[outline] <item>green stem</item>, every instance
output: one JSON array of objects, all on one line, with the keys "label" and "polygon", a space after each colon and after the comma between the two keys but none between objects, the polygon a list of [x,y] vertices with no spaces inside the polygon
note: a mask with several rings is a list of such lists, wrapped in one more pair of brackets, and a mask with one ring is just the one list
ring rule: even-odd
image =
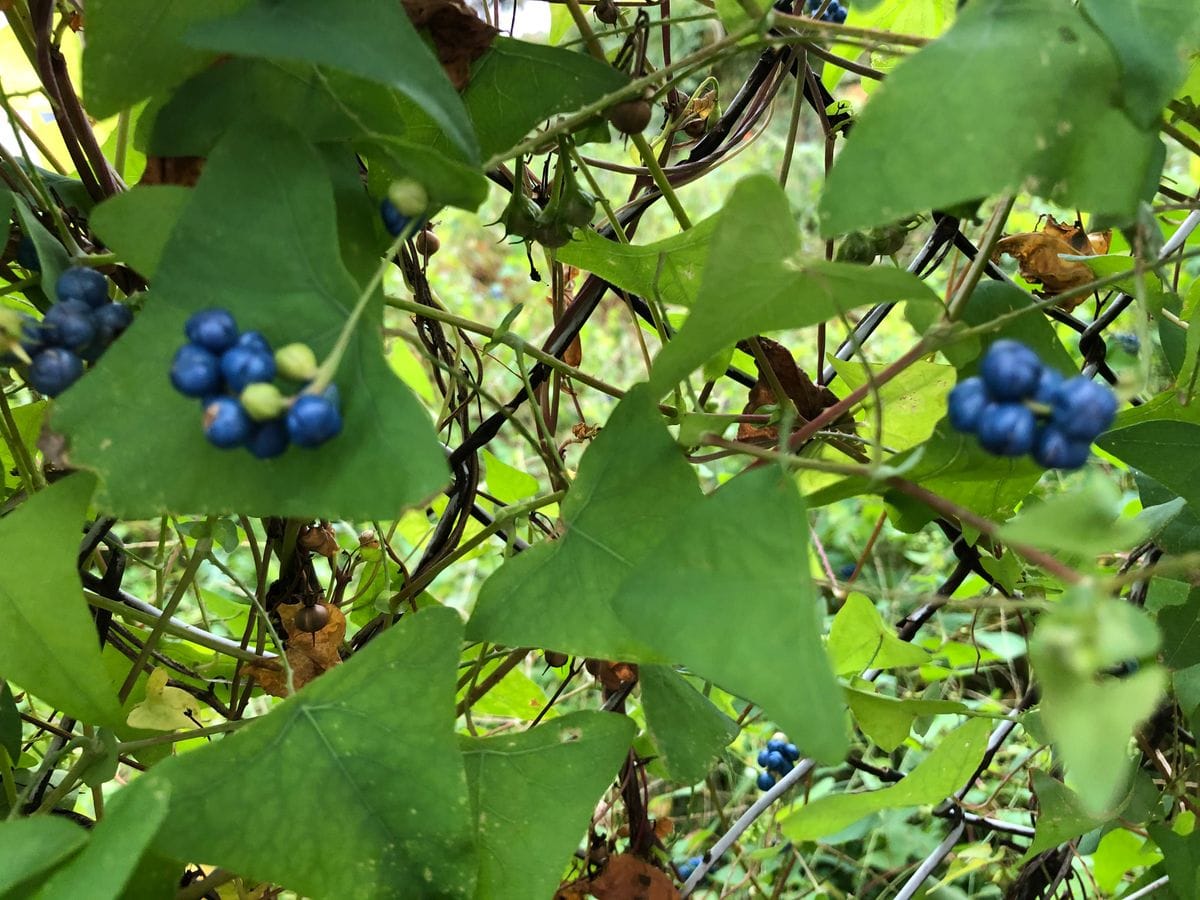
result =
[{"label": "green stem", "polygon": [[172,594],[163,607],[159,620],[155,623],[119,692],[119,699],[123,704],[127,699],[160,638],[165,631],[169,620],[173,615],[185,595],[199,568],[210,551],[213,541],[211,534],[212,527],[217,517],[211,516],[206,519],[209,533],[197,541],[181,577]]},{"label": "green stem", "polygon": [[12,415],[7,396],[0,388],[0,417],[3,421],[3,436],[12,454],[22,479],[26,485],[26,490],[32,493],[45,487],[45,480],[23,441],[18,427]]},{"label": "green stem", "polygon": [[0,784],[2,784],[5,799],[11,810],[16,807],[18,797],[13,773],[14,761],[10,760],[6,749],[0,746]]},{"label": "green stem", "polygon": [[57,786],[45,795],[38,809],[39,812],[51,810],[72,790],[80,783],[80,775],[98,759],[103,755],[102,751],[96,750],[94,744],[84,744],[79,757],[65,773]]},{"label": "green stem", "polygon": [[601,206],[618,242],[622,244],[629,244],[628,238],[609,200],[596,180],[590,168],[579,153],[577,148],[572,141],[569,150],[572,158],[580,170],[588,184],[590,189],[597,199]]},{"label": "green stem", "polygon": [[143,739],[117,743],[117,750],[119,754],[125,755],[141,749],[167,744],[171,744],[218,734],[229,733],[243,727],[248,721],[231,721],[199,729],[181,732],[174,732]]},{"label": "green stem", "polygon": [[316,375],[304,392],[311,394],[320,394],[331,384],[360,319],[373,295],[380,285],[387,270],[392,264],[392,260],[401,247],[415,232],[419,223],[419,217],[413,217],[385,253],[383,260],[372,276],[356,303],[341,331],[333,348],[319,367]]},{"label": "green stem", "polygon": [[654,182],[662,194],[680,227],[686,231],[692,227],[692,223],[648,142],[643,134],[635,134],[630,136],[631,140],[642,159],[643,163],[649,171]]},{"label": "green stem", "polygon": [[113,166],[120,178],[125,180],[125,168],[131,115],[129,110],[123,110],[118,116],[116,143],[113,160]]},{"label": "green stem", "polygon": [[975,257],[952,297],[948,300],[946,315],[947,321],[955,321],[961,316],[989,261],[992,250],[1001,234],[1015,201],[1015,194],[1002,197],[994,212],[983,237],[979,243]]}]

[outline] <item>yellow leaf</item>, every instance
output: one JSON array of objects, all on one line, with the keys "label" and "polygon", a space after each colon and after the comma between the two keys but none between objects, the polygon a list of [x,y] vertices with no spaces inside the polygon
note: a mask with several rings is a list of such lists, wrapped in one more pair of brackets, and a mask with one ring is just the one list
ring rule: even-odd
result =
[{"label": "yellow leaf", "polygon": [[127,718],[128,725],[137,728],[167,731],[193,727],[195,723],[184,713],[191,712],[195,714],[197,707],[195,699],[185,691],[167,685],[167,674],[165,669],[155,668],[147,680],[145,699],[132,708]]}]

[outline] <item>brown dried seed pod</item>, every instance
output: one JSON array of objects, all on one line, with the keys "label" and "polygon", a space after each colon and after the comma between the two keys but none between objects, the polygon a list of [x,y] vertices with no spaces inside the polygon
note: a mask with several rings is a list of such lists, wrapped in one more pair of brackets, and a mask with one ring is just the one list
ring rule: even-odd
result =
[{"label": "brown dried seed pod", "polygon": [[564,666],[569,662],[569,658],[568,654],[563,653],[556,651],[546,650],[543,654],[545,662],[551,667],[560,668]]},{"label": "brown dried seed pod", "polygon": [[425,257],[430,257],[436,254],[440,248],[440,241],[434,232],[428,229],[424,229],[417,234],[414,239],[414,246],[418,253]]},{"label": "brown dried seed pod", "polygon": [[616,3],[611,0],[599,0],[594,6],[594,13],[597,19],[604,24],[611,25],[616,23],[619,19],[620,14]]},{"label": "brown dried seed pod", "polygon": [[641,134],[650,123],[653,113],[653,108],[647,99],[635,99],[619,103],[610,108],[606,114],[609,121],[619,132],[628,135]]},{"label": "brown dried seed pod", "polygon": [[328,623],[330,616],[328,608],[323,604],[316,604],[312,606],[306,606],[297,611],[294,621],[295,626],[299,631],[307,633],[315,633],[321,630]]}]

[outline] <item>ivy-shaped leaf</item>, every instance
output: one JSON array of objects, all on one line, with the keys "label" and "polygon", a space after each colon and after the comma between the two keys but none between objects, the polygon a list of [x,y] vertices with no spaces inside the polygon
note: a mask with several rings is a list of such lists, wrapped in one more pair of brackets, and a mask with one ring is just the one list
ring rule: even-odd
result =
[{"label": "ivy-shaped leaf", "polygon": [[[454,691],[463,629],[456,612],[435,607],[404,618],[360,652],[234,735],[156,766],[143,781],[167,781],[171,788],[170,812],[153,845],[163,854],[225,866],[245,875],[278,882],[310,896],[369,900],[418,896],[473,897],[476,870],[467,791],[453,723]],[[247,816],[268,807],[278,827],[230,828],[230,811],[243,810]],[[330,865],[330,860],[354,860],[352,868]]]},{"label": "ivy-shaped leaf", "polygon": [[688,317],[677,335],[661,350],[653,365],[651,384],[662,393],[718,352],[740,340],[772,330],[800,328],[823,322],[863,305],[892,300],[936,300],[936,296],[923,282],[903,270],[885,267],[870,267],[799,257],[800,238],[787,198],[775,179],[768,176],[754,176],[740,181],[719,215],[700,289]]},{"label": "ivy-shaped leaf", "polygon": [[386,0],[361,0],[339,6],[333,16],[326,0],[289,0],[284,16],[274,0],[255,0],[235,14],[198,24],[188,31],[187,40],[192,46],[217,52],[322,65],[377,82],[405,94],[432,117],[469,161],[478,159],[478,144],[463,104],[434,55],[417,32],[400,4]]},{"label": "ivy-shaped leaf", "polygon": [[814,800],[781,821],[782,830],[789,839],[796,841],[811,841],[832,834],[877,811],[939,803],[962,787],[975,771],[985,753],[990,732],[990,722],[986,719],[972,719],[953,731],[943,736],[928,757],[896,784],[876,790],[852,794],[835,794]]},{"label": "ivy-shaped leaf", "polygon": [[460,738],[472,808],[475,815],[480,867],[476,897],[498,900],[552,896],[565,865],[587,831],[596,802],[615,777],[636,731],[630,718],[609,713],[582,710],[524,732],[486,738]]},{"label": "ivy-shaped leaf", "polygon": [[1135,125],[1123,108],[1122,71],[1107,40],[1066,0],[975,0],[961,9],[951,30],[897,66],[863,111],[832,171],[821,202],[821,230],[826,237],[895,221],[908,215],[1020,188],[1069,208],[1083,208],[1104,216],[1129,219],[1162,163],[1162,146],[1154,130]]},{"label": "ivy-shaped leaf", "polygon": [[639,684],[647,726],[661,755],[665,769],[672,779],[687,784],[697,783],[710,771],[714,758],[737,737],[739,726],[669,666],[642,666],[639,671]]},{"label": "ivy-shaped leaf", "polygon": [[1076,794],[1061,782],[1038,770],[1032,770],[1033,788],[1037,798],[1038,812],[1034,839],[1022,857],[1022,862],[1026,862],[1042,851],[1055,847],[1100,826],[1105,821],[1089,814]]},{"label": "ivy-shaped leaf", "polygon": [[882,750],[890,752],[899,747],[908,737],[914,722],[918,717],[966,712],[966,707],[962,703],[946,700],[896,699],[858,690],[847,690],[847,696],[849,705],[856,722],[863,733]]},{"label": "ivy-shaped leaf", "polygon": [[929,652],[899,639],[892,628],[887,626],[872,602],[865,595],[856,592],[849,595],[845,603],[834,618],[827,647],[833,669],[838,674],[857,674],[868,668],[890,668],[921,665],[929,661]]},{"label": "ivy-shaped leaf", "polygon": [[120,255],[123,261],[147,279],[153,279],[173,229],[192,194],[191,190],[177,185],[156,185],[152,186],[136,186],[130,190],[113,196],[96,207],[89,220],[90,227],[112,251]]},{"label": "ivy-shaped leaf", "polygon": [[[583,656],[648,663],[677,663],[760,705],[806,752],[828,761],[840,758],[846,746],[843,706],[818,638],[814,594],[807,576],[808,527],[803,505],[791,479],[768,467],[740,475],[706,498],[665,426],[645,385],[631,389],[582,459],[578,477],[562,506],[564,533],[559,540],[538,545],[505,563],[483,586],[468,629],[470,638],[521,646],[539,646]],[[789,678],[779,679],[778,659],[789,659]],[[736,622],[736,628],[714,627],[722,621]],[[745,654],[734,649],[738,640],[745,640]]]},{"label": "ivy-shaped leaf", "polygon": [[[353,337],[337,375],[345,424],[343,433],[316,450],[293,448],[275,460],[259,460],[244,451],[218,451],[203,438],[201,404],[175,393],[167,378],[172,353],[183,343],[183,324],[193,311],[213,306],[227,306],[244,330],[260,329],[276,347],[295,341],[309,342],[320,358],[330,351],[361,290],[339,256],[333,197],[325,161],[295,135],[261,123],[232,132],[215,148],[163,254],[152,294],[142,314],[93,370],[59,400],[51,421],[69,437],[72,463],[97,470],[103,479],[99,503],[124,518],[144,518],[168,511],[360,518],[392,518],[403,506],[430,497],[445,480],[447,469],[427,414],[386,365],[379,330],[381,302],[374,299]],[[338,211],[373,223],[377,215],[359,189],[356,204]],[[357,258],[373,255],[355,239],[346,248],[357,270]]]},{"label": "ivy-shaped leaf", "polygon": [[81,530],[89,500],[95,488],[95,479],[87,474],[76,474],[33,496],[16,511],[0,520],[0,622],[0,654],[4,677],[58,709],[85,722],[113,727],[123,721],[115,691],[102,662],[96,628],[88,613],[76,567]]}]

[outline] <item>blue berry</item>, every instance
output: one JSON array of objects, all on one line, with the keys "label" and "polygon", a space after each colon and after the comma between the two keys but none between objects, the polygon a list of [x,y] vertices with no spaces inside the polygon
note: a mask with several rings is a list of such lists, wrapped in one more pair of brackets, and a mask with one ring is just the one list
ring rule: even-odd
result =
[{"label": "blue berry", "polygon": [[81,300],[65,300],[54,304],[43,319],[43,328],[56,345],[76,351],[89,345],[96,336],[97,330],[92,313],[92,308]]},{"label": "blue berry", "polygon": [[99,327],[109,333],[114,337],[118,336],[133,322],[133,314],[129,307],[117,302],[111,302],[103,305],[94,311],[94,319]]},{"label": "blue berry", "polygon": [[392,236],[399,236],[411,222],[411,218],[402,214],[395,206],[390,199],[385,197],[380,203],[380,214],[386,229]]},{"label": "blue berry", "polygon": [[53,330],[32,317],[24,316],[21,328],[21,346],[30,357],[45,347],[55,346]]},{"label": "blue berry", "polygon": [[839,4],[831,3],[829,9],[826,14],[826,20],[838,24],[844,24],[848,16],[848,10]]},{"label": "blue berry", "polygon": [[760,751],[757,757],[758,766],[765,767],[768,765],[769,756],[772,751],[765,749]]},{"label": "blue berry", "polygon": [[856,563],[850,562],[841,566],[838,572],[839,577],[844,580],[852,577],[857,567]]},{"label": "blue berry", "polygon": [[222,382],[219,358],[202,347],[190,343],[184,345],[177,350],[170,369],[170,380],[177,391],[186,396],[204,398],[216,394],[221,390]]},{"label": "blue berry", "polygon": [[235,319],[227,310],[213,308],[200,311],[192,315],[185,324],[184,333],[190,341],[215,354],[220,354],[233,347],[238,338],[238,329]]},{"label": "blue berry", "polygon": [[772,788],[775,783],[774,777],[768,771],[763,771],[758,776],[756,782],[757,787],[762,791],[766,791]]},{"label": "blue berry", "polygon": [[1020,403],[991,403],[982,410],[977,433],[980,443],[984,448],[995,455],[1013,457],[1020,456],[1032,450],[1037,424],[1033,412]]},{"label": "blue berry", "polygon": [[287,428],[291,441],[299,446],[311,448],[318,446],[340,433],[342,426],[342,419],[339,409],[327,395],[302,394],[294,402],[287,415]]},{"label": "blue berry", "polygon": [[237,400],[229,397],[217,397],[204,411],[203,427],[206,436],[211,443],[218,448],[225,449],[236,447],[246,442],[254,432],[254,423]]},{"label": "blue berry", "polygon": [[1032,454],[1036,462],[1046,468],[1054,468],[1066,470],[1075,470],[1086,464],[1090,454],[1090,442],[1071,438],[1053,424],[1048,424],[1039,429]]},{"label": "blue berry", "polygon": [[790,743],[786,743],[783,749],[784,756],[789,760],[794,762],[800,760],[800,752],[796,744]]},{"label": "blue berry", "polygon": [[781,752],[786,743],[783,739],[769,739],[766,746],[768,751],[779,751]]},{"label": "blue berry", "polygon": [[1052,406],[1056,392],[1065,379],[1060,373],[1047,367],[1043,367],[1037,386],[1032,396],[1032,400],[1042,405]]},{"label": "blue berry", "polygon": [[768,755],[767,768],[776,771],[783,771],[786,762],[781,750],[771,750]]},{"label": "blue berry", "polygon": [[108,302],[108,279],[96,270],[84,267],[72,267],[63,271],[56,283],[56,293],[59,301],[78,300],[93,308],[97,308]]},{"label": "blue berry", "polygon": [[1122,350],[1131,355],[1137,356],[1140,351],[1140,340],[1137,334],[1125,332],[1113,334],[1112,339]]},{"label": "blue berry", "polygon": [[1117,408],[1116,398],[1111,389],[1082,376],[1077,376],[1060,385],[1053,398],[1053,424],[1068,437],[1092,442],[1112,424]]},{"label": "blue berry", "polygon": [[975,433],[978,429],[981,411],[991,402],[981,377],[971,377],[957,384],[948,396],[948,417],[953,428],[963,433]]},{"label": "blue berry", "polygon": [[250,330],[242,333],[238,338],[234,346],[252,350],[258,353],[262,353],[274,355],[274,351],[266,337],[259,331]]},{"label": "blue berry", "polygon": [[221,355],[220,369],[229,391],[240,394],[243,389],[250,384],[270,381],[275,377],[276,367],[273,354],[248,347],[236,346]]},{"label": "blue berry", "polygon": [[32,357],[27,380],[37,391],[50,397],[54,397],[60,394],[73,384],[83,374],[83,363],[79,356],[67,349],[58,347],[49,347],[42,350]]},{"label": "blue berry", "polygon": [[274,458],[284,453],[289,444],[289,437],[285,420],[281,418],[260,423],[245,444],[251,454],[260,459]]},{"label": "blue berry", "polygon": [[997,401],[1020,401],[1032,396],[1038,385],[1042,368],[1041,360],[1032,349],[1014,340],[1002,339],[992,344],[980,364],[979,371],[988,392]]}]

